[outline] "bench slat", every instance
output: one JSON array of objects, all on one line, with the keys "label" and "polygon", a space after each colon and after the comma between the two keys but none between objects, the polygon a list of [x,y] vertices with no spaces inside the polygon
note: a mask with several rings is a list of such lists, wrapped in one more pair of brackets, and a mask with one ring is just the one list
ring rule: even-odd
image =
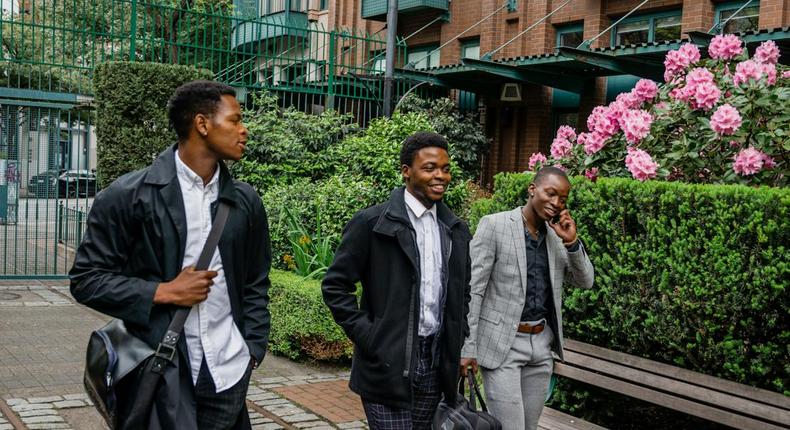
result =
[{"label": "bench slat", "polygon": [[600,426],[554,409],[544,407],[538,426],[542,430],[606,430],[606,428]]},{"label": "bench slat", "polygon": [[774,407],[739,397],[727,394],[668,378],[648,372],[571,351],[565,351],[565,358],[568,364],[595,372],[605,374],[615,378],[647,387],[653,390],[661,390],[671,395],[684,397],[709,404],[718,409],[725,409],[742,414],[790,426],[790,413]]},{"label": "bench slat", "polygon": [[728,411],[714,408],[710,406],[674,396],[613,378],[569,365],[557,362],[554,371],[559,375],[600,387],[622,394],[712,421],[727,425],[736,428],[746,430],[782,430],[787,428],[760,421]]},{"label": "bench slat", "polygon": [[607,360],[619,364],[641,369],[655,374],[704,387],[734,396],[780,408],[790,412],[790,398],[781,394],[708,375],[657,362],[570,339],[565,339],[564,344],[564,349],[573,351]]}]

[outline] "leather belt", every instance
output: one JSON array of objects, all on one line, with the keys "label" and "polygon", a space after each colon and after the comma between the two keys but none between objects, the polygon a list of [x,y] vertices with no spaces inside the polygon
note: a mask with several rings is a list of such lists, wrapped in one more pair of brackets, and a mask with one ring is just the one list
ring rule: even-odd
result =
[{"label": "leather belt", "polygon": [[521,333],[535,334],[539,334],[543,331],[545,327],[545,323],[541,323],[536,325],[523,324],[519,323],[517,331]]}]

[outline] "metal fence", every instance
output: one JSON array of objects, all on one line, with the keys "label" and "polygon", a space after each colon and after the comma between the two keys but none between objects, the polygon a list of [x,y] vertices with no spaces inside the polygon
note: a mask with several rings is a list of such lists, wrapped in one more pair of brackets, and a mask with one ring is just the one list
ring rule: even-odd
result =
[{"label": "metal fence", "polygon": [[[195,66],[213,71],[216,78],[237,88],[241,100],[248,102],[256,91],[266,90],[277,95],[280,105],[314,113],[329,109],[351,114],[362,126],[382,113],[384,36],[339,28],[326,29],[327,14],[314,10],[326,7],[323,0],[237,0],[235,6],[231,0],[4,0],[0,17],[0,216],[0,277],[63,276],[72,264],[74,250],[84,229],[84,214],[89,210],[95,191],[96,143],[91,110],[93,69],[100,63],[112,60],[171,63]],[[399,65],[407,59],[405,43],[400,43],[397,52]],[[398,82],[395,95],[407,92],[409,83]]]}]

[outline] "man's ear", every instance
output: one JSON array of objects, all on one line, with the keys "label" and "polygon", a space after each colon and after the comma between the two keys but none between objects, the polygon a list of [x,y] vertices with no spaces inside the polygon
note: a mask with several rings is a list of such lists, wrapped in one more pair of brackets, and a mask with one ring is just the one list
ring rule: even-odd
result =
[{"label": "man's ear", "polygon": [[535,192],[536,188],[536,186],[533,181],[528,187],[528,196],[532,196]]},{"label": "man's ear", "polygon": [[199,135],[206,137],[208,134],[208,128],[209,118],[203,114],[199,113],[195,117],[193,123],[195,128]]},{"label": "man's ear", "polygon": [[409,179],[410,175],[410,169],[408,165],[404,164],[401,167],[402,179],[405,181]]}]

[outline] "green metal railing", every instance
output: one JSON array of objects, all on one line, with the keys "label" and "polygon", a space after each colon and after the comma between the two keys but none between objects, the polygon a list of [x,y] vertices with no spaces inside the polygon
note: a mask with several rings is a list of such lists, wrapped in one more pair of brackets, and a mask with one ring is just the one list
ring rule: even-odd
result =
[{"label": "green metal railing", "polygon": [[[319,22],[311,21],[309,10],[326,6],[321,0],[269,0],[261,17],[259,0],[220,0],[28,0],[3,3],[14,6],[0,15],[0,206],[0,277],[31,277],[64,276],[72,265],[75,246],[81,241],[85,220],[95,193],[96,147],[91,108],[93,70],[101,62],[117,60],[191,65],[213,71],[216,79],[237,87],[240,99],[248,101],[256,91],[267,90],[277,95],[280,105],[314,113],[328,108],[351,114],[363,126],[382,113],[383,73],[376,68],[375,56],[385,50],[384,36],[343,29],[325,29]],[[407,58],[405,41],[399,41],[397,63],[402,66]],[[399,81],[394,94],[402,95],[415,83]]]}]

